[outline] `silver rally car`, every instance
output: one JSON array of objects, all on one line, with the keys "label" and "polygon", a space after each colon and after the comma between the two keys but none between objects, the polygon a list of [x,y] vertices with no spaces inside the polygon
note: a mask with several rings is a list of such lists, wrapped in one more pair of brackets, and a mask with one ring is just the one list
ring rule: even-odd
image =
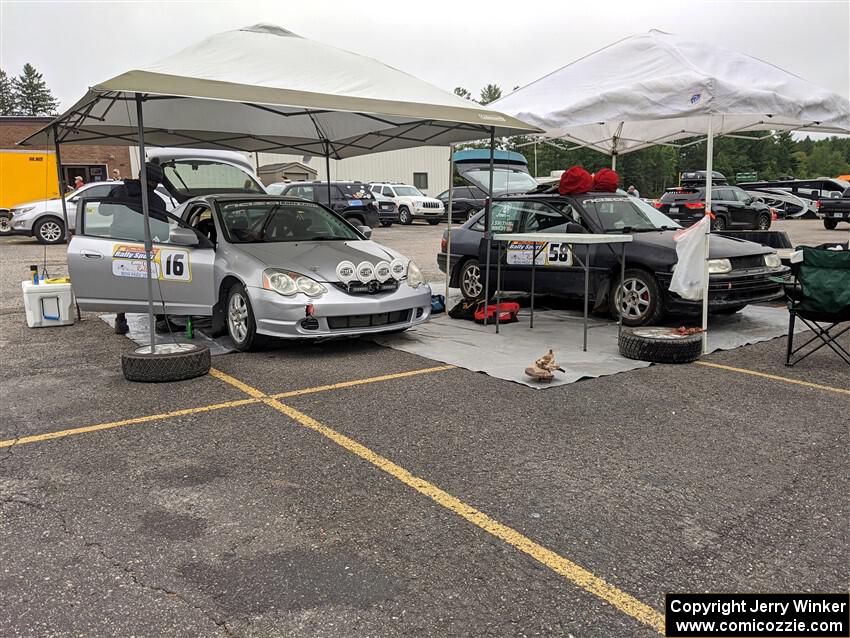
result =
[{"label": "silver rally car", "polygon": [[[185,166],[175,162],[163,164],[166,186],[183,203],[170,213],[152,210],[150,222],[155,254],[153,266],[155,313],[212,317],[214,332],[227,331],[240,351],[255,348],[264,336],[287,338],[325,338],[404,330],[429,319],[431,292],[416,264],[398,253],[369,239],[371,229],[355,227],[319,203],[227,188],[228,182],[246,183],[239,177],[216,168],[215,185],[200,186],[200,172],[210,169],[203,163]],[[68,247],[69,271],[81,309],[120,312],[147,312],[146,273],[141,205],[130,200],[88,199],[80,201],[76,232]],[[192,197],[198,190],[225,192]]]}]

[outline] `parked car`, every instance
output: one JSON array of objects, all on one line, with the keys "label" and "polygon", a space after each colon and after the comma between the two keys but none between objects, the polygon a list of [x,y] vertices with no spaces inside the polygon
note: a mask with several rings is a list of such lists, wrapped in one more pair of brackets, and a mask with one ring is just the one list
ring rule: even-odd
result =
[{"label": "parked car", "polygon": [[[635,241],[626,245],[626,294],[614,298],[613,291],[619,290],[619,248],[604,244],[588,246],[591,274],[590,297],[596,309],[622,315],[624,324],[632,326],[656,323],[667,313],[699,313],[702,303],[683,299],[668,289],[677,258],[673,236],[678,224],[648,204],[623,193],[606,192],[564,197],[556,193],[516,195],[497,199],[492,206],[493,229],[508,232],[630,233]],[[710,258],[709,309],[716,313],[733,313],[752,303],[770,301],[782,295],[781,285],[772,279],[788,272],[773,249],[747,241],[712,235],[710,239]],[[450,286],[459,287],[467,300],[482,297],[484,293],[483,263],[486,256],[484,233],[484,215],[483,211],[452,232],[452,254],[450,266]],[[573,261],[572,253],[567,245],[548,244],[538,259],[536,290],[540,293],[566,297],[580,297],[583,293],[583,269]],[[530,291],[530,254],[521,255],[523,248],[513,243],[502,263],[502,290]],[[490,288],[495,288],[497,251],[494,243],[491,260]],[[436,261],[445,273],[447,239],[445,235]],[[577,249],[584,259],[583,247]]]},{"label": "parked car", "polygon": [[[769,206],[748,194],[740,187],[724,185],[712,188],[712,212],[715,216],[712,222],[712,230],[718,231],[740,229],[768,230],[772,224],[773,212]],[[688,226],[700,220],[705,215],[705,186],[684,185],[676,188],[668,189],[655,205],[661,212],[685,226]]]},{"label": "parked car", "polygon": [[[471,186],[458,186],[453,188],[452,199],[452,218],[453,222],[464,222],[473,216],[484,207],[486,200],[486,193],[475,187]],[[443,220],[448,218],[449,191],[447,190],[436,196],[443,204],[446,212],[443,216]]]},{"label": "parked car", "polygon": [[844,221],[850,223],[850,187],[848,187],[840,197],[837,193],[833,192],[831,197],[817,200],[817,207],[818,215],[822,218],[824,226],[827,230],[832,230],[836,229],[839,221]]},{"label": "parked car", "polygon": [[384,196],[378,192],[372,191],[372,194],[376,201],[375,202],[378,207],[380,215],[380,224],[384,227],[388,227],[395,223],[399,223],[399,213],[398,206],[389,198]]},{"label": "parked car", "polygon": [[[355,225],[367,226],[373,228],[377,227],[382,220],[394,222],[394,214],[388,210],[381,211],[367,184],[359,181],[331,181],[329,187],[326,181],[310,181],[308,182],[292,182],[285,185],[279,195],[287,197],[297,197],[310,201],[321,203],[338,213],[345,219]],[[330,187],[330,202],[327,194]]]},{"label": "parked car", "polygon": [[[155,245],[156,311],[166,314],[212,316],[214,331],[227,331],[238,350],[249,350],[260,345],[263,337],[300,338],[329,338],[404,330],[429,318],[431,292],[416,264],[393,250],[369,240],[371,230],[365,226],[356,227],[337,212],[317,202],[240,190],[244,178],[199,164],[194,170],[180,164],[165,169],[166,187],[181,204],[170,214],[151,217],[151,232]],[[68,263],[78,303],[85,310],[121,312],[147,312],[146,269],[143,244],[144,231],[140,205],[125,200],[81,198],[75,234],[68,247]],[[192,188],[172,188],[184,178],[191,178]],[[208,194],[219,188],[227,194]]]},{"label": "parked car", "polygon": [[400,224],[411,225],[415,219],[423,219],[433,225],[438,224],[444,215],[445,211],[442,202],[438,199],[427,197],[416,188],[405,184],[376,182],[370,183],[369,187],[373,193],[378,193],[392,200],[398,207]]},{"label": "parked car", "polygon": [[[34,237],[41,244],[59,244],[65,242],[65,229],[61,199],[55,198],[23,203],[9,210],[8,231],[5,235],[21,235]],[[106,197],[112,188],[123,183],[123,181],[90,182],[65,196],[69,227],[74,228],[77,202],[84,198]],[[163,200],[167,209],[175,208],[176,203],[163,188],[159,187],[156,192]]]},{"label": "parked car", "polygon": [[793,216],[802,216],[807,218],[824,217],[820,212],[816,201],[838,197],[850,186],[850,182],[839,178],[820,177],[811,179],[794,179],[791,175],[781,179],[766,181],[742,182],[737,185],[748,191],[763,191],[769,193],[787,193],[803,200],[807,205],[807,209],[799,212],[794,211]]}]

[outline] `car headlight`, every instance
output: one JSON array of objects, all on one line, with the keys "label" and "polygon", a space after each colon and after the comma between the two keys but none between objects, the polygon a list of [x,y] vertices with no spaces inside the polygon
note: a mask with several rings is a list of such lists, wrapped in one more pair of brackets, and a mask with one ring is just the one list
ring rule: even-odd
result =
[{"label": "car headlight", "polygon": [[764,262],[766,267],[771,268],[777,268],[781,267],[781,260],[777,253],[772,253],[764,255]]},{"label": "car headlight", "polygon": [[27,207],[15,208],[11,210],[12,216],[16,216],[21,215],[34,209],[36,207],[32,206]]},{"label": "car headlight", "polygon": [[709,274],[720,274],[727,273],[732,271],[732,266],[729,259],[711,259],[707,261]]},{"label": "car headlight", "polygon": [[263,288],[269,290],[273,291],[285,296],[291,296],[300,292],[310,297],[317,297],[327,292],[325,286],[309,277],[297,273],[273,269],[268,269],[263,272]]},{"label": "car headlight", "polygon": [[408,262],[407,271],[407,284],[413,288],[417,288],[425,283],[423,275],[417,265],[412,260]]}]

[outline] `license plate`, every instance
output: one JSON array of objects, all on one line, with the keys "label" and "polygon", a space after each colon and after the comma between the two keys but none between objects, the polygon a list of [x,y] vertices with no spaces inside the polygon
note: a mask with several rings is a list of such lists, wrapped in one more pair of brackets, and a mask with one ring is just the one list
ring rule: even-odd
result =
[{"label": "license plate", "polygon": [[669,212],[671,213],[675,213],[679,212],[679,207],[677,206],[672,206],[669,208]]},{"label": "license plate", "polygon": [[831,216],[832,218],[836,218],[841,219],[845,217],[845,214],[843,213],[832,213]]},{"label": "license plate", "polygon": [[363,202],[360,200],[348,200],[348,205],[352,207],[359,206],[363,206]]}]

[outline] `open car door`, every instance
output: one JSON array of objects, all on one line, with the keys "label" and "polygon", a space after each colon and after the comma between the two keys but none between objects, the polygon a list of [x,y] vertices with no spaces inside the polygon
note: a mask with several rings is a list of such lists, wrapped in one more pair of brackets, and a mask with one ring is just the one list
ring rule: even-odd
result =
[{"label": "open car door", "polygon": [[[147,313],[147,265],[144,244],[144,221],[141,204],[136,200],[104,198],[81,200],[78,204],[77,229],[68,246],[68,266],[77,301],[82,310]],[[152,268],[154,312],[164,314],[189,315],[211,315],[217,297],[214,282],[215,249],[210,241],[175,217],[155,206],[150,213],[150,223],[154,254]]]}]

